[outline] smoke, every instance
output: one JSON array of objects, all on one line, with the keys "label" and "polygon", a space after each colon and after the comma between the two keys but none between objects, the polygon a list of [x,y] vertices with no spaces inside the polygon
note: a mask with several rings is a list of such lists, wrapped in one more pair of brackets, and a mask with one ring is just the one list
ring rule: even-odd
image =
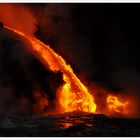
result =
[{"label": "smoke", "polygon": [[35,24],[36,26],[36,20],[32,15],[32,14],[29,9],[22,4],[0,4],[0,22],[2,22],[6,25],[13,28],[23,32],[24,33],[28,35],[33,35],[33,31],[34,32],[36,28]]}]

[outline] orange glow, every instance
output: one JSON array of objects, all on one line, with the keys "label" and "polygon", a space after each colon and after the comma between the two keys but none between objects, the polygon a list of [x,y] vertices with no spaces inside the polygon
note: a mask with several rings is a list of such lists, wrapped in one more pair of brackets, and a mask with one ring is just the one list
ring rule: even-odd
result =
[{"label": "orange glow", "polygon": [[28,46],[32,48],[30,48],[38,57],[43,63],[45,65],[51,69],[49,70],[55,71],[53,72],[60,70],[63,74],[63,79],[65,82],[65,83],[57,92],[58,100],[60,104],[61,108],[60,107],[61,112],[67,112],[80,111],[94,113],[96,112],[96,104],[95,104],[93,96],[89,93],[87,88],[77,77],[74,73],[70,65],[66,64],[65,60],[59,55],[54,52],[49,46],[44,44],[40,41],[33,37],[26,36],[26,35],[20,32],[8,27],[4,27],[6,28],[10,30],[11,30],[27,39],[32,45]]},{"label": "orange glow", "polygon": [[35,92],[34,95],[35,99],[39,101],[38,102],[39,105],[42,109],[49,104],[48,103],[47,97],[43,97],[42,94],[38,93],[40,92]]},{"label": "orange glow", "polygon": [[110,114],[111,113],[115,112],[113,113],[126,114],[130,111],[127,110],[128,102],[128,101],[123,102],[121,101],[116,97],[112,95],[109,95],[107,98],[107,105],[109,109]]},{"label": "orange glow", "polygon": [[42,114],[43,114],[43,110],[44,110],[47,105],[48,107],[48,101],[47,97],[45,97],[39,92],[34,92],[34,95],[33,95],[36,100],[36,104],[34,104],[34,108],[39,112]]}]

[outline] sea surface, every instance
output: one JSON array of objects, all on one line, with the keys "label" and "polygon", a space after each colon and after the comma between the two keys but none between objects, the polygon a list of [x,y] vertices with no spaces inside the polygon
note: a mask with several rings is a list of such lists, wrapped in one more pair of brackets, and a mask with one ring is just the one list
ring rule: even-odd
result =
[{"label": "sea surface", "polygon": [[59,115],[51,116],[53,115],[43,117],[35,116],[29,117],[11,116],[13,117],[9,116],[0,115],[0,136],[3,137],[33,137],[85,137],[120,137],[127,136],[139,137],[140,135],[140,119],[136,119],[116,118],[111,118],[101,114],[78,113],[66,113],[64,114]]}]

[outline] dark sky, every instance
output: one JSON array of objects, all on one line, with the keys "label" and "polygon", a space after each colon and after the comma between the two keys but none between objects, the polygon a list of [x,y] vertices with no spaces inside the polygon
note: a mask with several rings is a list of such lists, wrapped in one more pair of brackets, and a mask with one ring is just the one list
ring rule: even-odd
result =
[{"label": "dark sky", "polygon": [[120,72],[122,70],[130,70],[128,69],[135,71],[139,74],[140,69],[139,62],[140,62],[139,47],[140,46],[139,39],[140,24],[139,19],[140,9],[140,5],[130,4],[87,4],[85,5],[77,6],[75,18],[78,22],[77,30],[82,34],[87,37],[87,35],[90,39],[90,46],[92,49],[93,58],[95,63],[95,70],[97,67],[97,71],[94,75],[94,81],[95,79],[103,81],[112,82],[112,77],[116,72]]},{"label": "dark sky", "polygon": [[117,69],[118,69],[122,66],[126,66],[127,67],[136,69],[138,71],[140,70],[139,61],[140,60],[139,53],[139,33],[140,29],[139,25],[140,25],[139,19],[140,9],[140,5],[130,4],[85,4],[87,5],[82,5],[76,9],[76,13],[75,18],[78,22],[77,30],[82,34],[89,37],[91,42],[90,47],[92,47],[93,56],[95,60],[96,65],[101,68],[97,70],[99,73],[104,70],[107,72],[107,75],[102,75],[101,74],[102,80],[104,76],[105,80],[111,74],[112,70]]}]

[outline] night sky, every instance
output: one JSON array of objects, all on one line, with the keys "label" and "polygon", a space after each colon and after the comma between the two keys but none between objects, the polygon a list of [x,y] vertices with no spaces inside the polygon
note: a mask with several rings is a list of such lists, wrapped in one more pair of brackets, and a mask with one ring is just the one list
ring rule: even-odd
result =
[{"label": "night sky", "polygon": [[124,82],[126,81],[129,83],[125,83],[126,87],[135,83],[139,87],[139,76],[140,68],[139,64],[140,60],[139,51],[139,33],[140,29],[139,25],[139,21],[140,5],[130,4],[90,4],[82,5],[80,6],[75,6],[79,8],[77,8],[75,13],[75,18],[77,22],[77,28],[78,32],[79,32],[85,36],[90,39],[90,43],[89,47],[91,48],[92,52],[92,58],[94,62],[94,70],[92,78],[110,87],[116,86],[125,88],[123,84],[122,81]]},{"label": "night sky", "polygon": [[94,74],[95,79],[109,82],[109,80],[114,72],[123,68],[133,69],[135,71],[139,73],[140,69],[139,62],[140,59],[139,54],[139,33],[140,29],[139,24],[140,5],[138,4],[88,4],[82,5],[82,3],[79,7],[77,4],[75,19],[78,23],[77,24],[77,28],[78,32],[79,32],[90,39],[90,45],[89,45],[92,49],[93,58],[95,62],[95,70],[97,67],[97,71],[95,75]]}]

